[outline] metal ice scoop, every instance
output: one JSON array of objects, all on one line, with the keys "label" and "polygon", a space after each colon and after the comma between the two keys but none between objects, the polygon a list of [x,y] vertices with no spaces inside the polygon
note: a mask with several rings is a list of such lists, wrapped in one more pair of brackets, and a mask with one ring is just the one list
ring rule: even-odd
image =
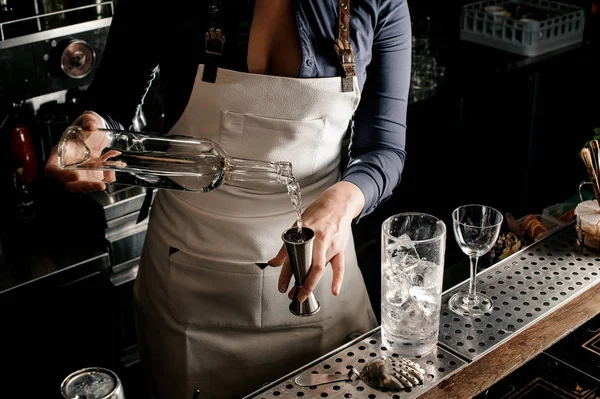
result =
[{"label": "metal ice scoop", "polygon": [[295,382],[297,385],[306,387],[320,385],[328,383],[344,381],[350,381],[357,377],[370,386],[377,389],[397,390],[411,388],[423,384],[425,371],[416,363],[404,358],[395,358],[391,359],[384,357],[371,360],[360,372],[356,368],[352,367],[347,375],[339,374],[307,374],[296,377]]}]

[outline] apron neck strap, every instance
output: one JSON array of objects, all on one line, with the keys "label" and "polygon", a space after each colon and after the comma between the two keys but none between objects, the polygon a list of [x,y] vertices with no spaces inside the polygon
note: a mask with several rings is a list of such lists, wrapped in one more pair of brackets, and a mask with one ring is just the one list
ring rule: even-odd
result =
[{"label": "apron neck strap", "polygon": [[339,16],[338,25],[338,35],[336,40],[334,43],[334,48],[339,58],[340,63],[343,69],[342,86],[342,92],[350,92],[354,91],[353,78],[355,75],[355,69],[354,54],[352,46],[350,42],[350,0],[339,0],[338,5]]},{"label": "apron neck strap", "polygon": [[[206,60],[202,80],[213,84],[216,80],[216,74],[220,58],[222,54],[226,37],[222,28],[223,24],[221,0],[210,0],[208,5],[207,30],[205,34],[205,50]],[[342,92],[354,92],[353,77],[356,75],[355,70],[354,53],[350,39],[350,0],[338,0],[338,33],[337,38],[334,43],[334,48],[337,54],[343,70],[342,83]]]},{"label": "apron neck strap", "polygon": [[214,83],[216,79],[216,74],[220,58],[222,54],[226,37],[222,28],[223,24],[221,0],[211,0],[208,2],[207,23],[208,28],[205,34],[205,50],[206,60],[202,80],[207,82]]}]

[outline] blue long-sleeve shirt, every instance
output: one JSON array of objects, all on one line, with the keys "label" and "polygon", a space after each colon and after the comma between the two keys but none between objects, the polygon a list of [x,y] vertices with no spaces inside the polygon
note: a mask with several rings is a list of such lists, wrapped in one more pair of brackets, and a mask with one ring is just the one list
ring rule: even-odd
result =
[{"label": "blue long-sleeve shirt", "polygon": [[[91,102],[90,107],[106,119],[110,127],[117,128],[130,127],[138,106],[142,103],[156,71],[159,66],[165,115],[165,127],[168,131],[180,117],[189,99],[198,65],[204,62],[204,34],[206,30],[207,6],[206,1],[118,0],[103,56],[88,92]],[[351,0],[350,39],[354,49],[357,75],[362,98],[353,119],[349,152],[350,161],[342,176],[343,180],[351,182],[360,188],[367,200],[359,218],[373,211],[378,204],[388,198],[399,183],[405,159],[405,134],[411,60],[411,29],[409,12],[406,0]],[[338,0],[291,0],[295,2],[296,18],[302,52],[302,63],[297,77],[306,78],[341,76],[342,70],[333,45],[338,29]],[[224,68],[247,72],[248,40],[254,5],[254,0],[223,0],[223,13],[227,38],[220,66]]]}]

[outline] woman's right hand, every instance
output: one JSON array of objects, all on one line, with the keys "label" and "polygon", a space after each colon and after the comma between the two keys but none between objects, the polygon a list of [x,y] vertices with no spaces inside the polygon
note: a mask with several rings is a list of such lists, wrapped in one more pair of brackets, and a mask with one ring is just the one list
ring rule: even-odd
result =
[{"label": "woman's right hand", "polygon": [[[74,192],[84,192],[101,191],[106,188],[106,182],[111,182],[115,180],[114,172],[97,170],[77,170],[63,169],[58,165],[57,144],[52,150],[45,166],[45,173],[47,177],[64,184],[67,190]],[[90,111],[86,111],[75,120],[72,125],[77,126],[89,132],[92,132],[103,126],[103,122],[101,118],[97,113]]]}]

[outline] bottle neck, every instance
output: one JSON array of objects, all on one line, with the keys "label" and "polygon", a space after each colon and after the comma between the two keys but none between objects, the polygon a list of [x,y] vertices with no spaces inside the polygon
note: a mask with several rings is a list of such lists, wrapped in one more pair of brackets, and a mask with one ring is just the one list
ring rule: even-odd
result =
[{"label": "bottle neck", "polygon": [[274,183],[287,185],[292,177],[292,165],[288,162],[271,162],[229,157],[225,157],[225,163],[226,181],[243,182],[253,182]]}]

